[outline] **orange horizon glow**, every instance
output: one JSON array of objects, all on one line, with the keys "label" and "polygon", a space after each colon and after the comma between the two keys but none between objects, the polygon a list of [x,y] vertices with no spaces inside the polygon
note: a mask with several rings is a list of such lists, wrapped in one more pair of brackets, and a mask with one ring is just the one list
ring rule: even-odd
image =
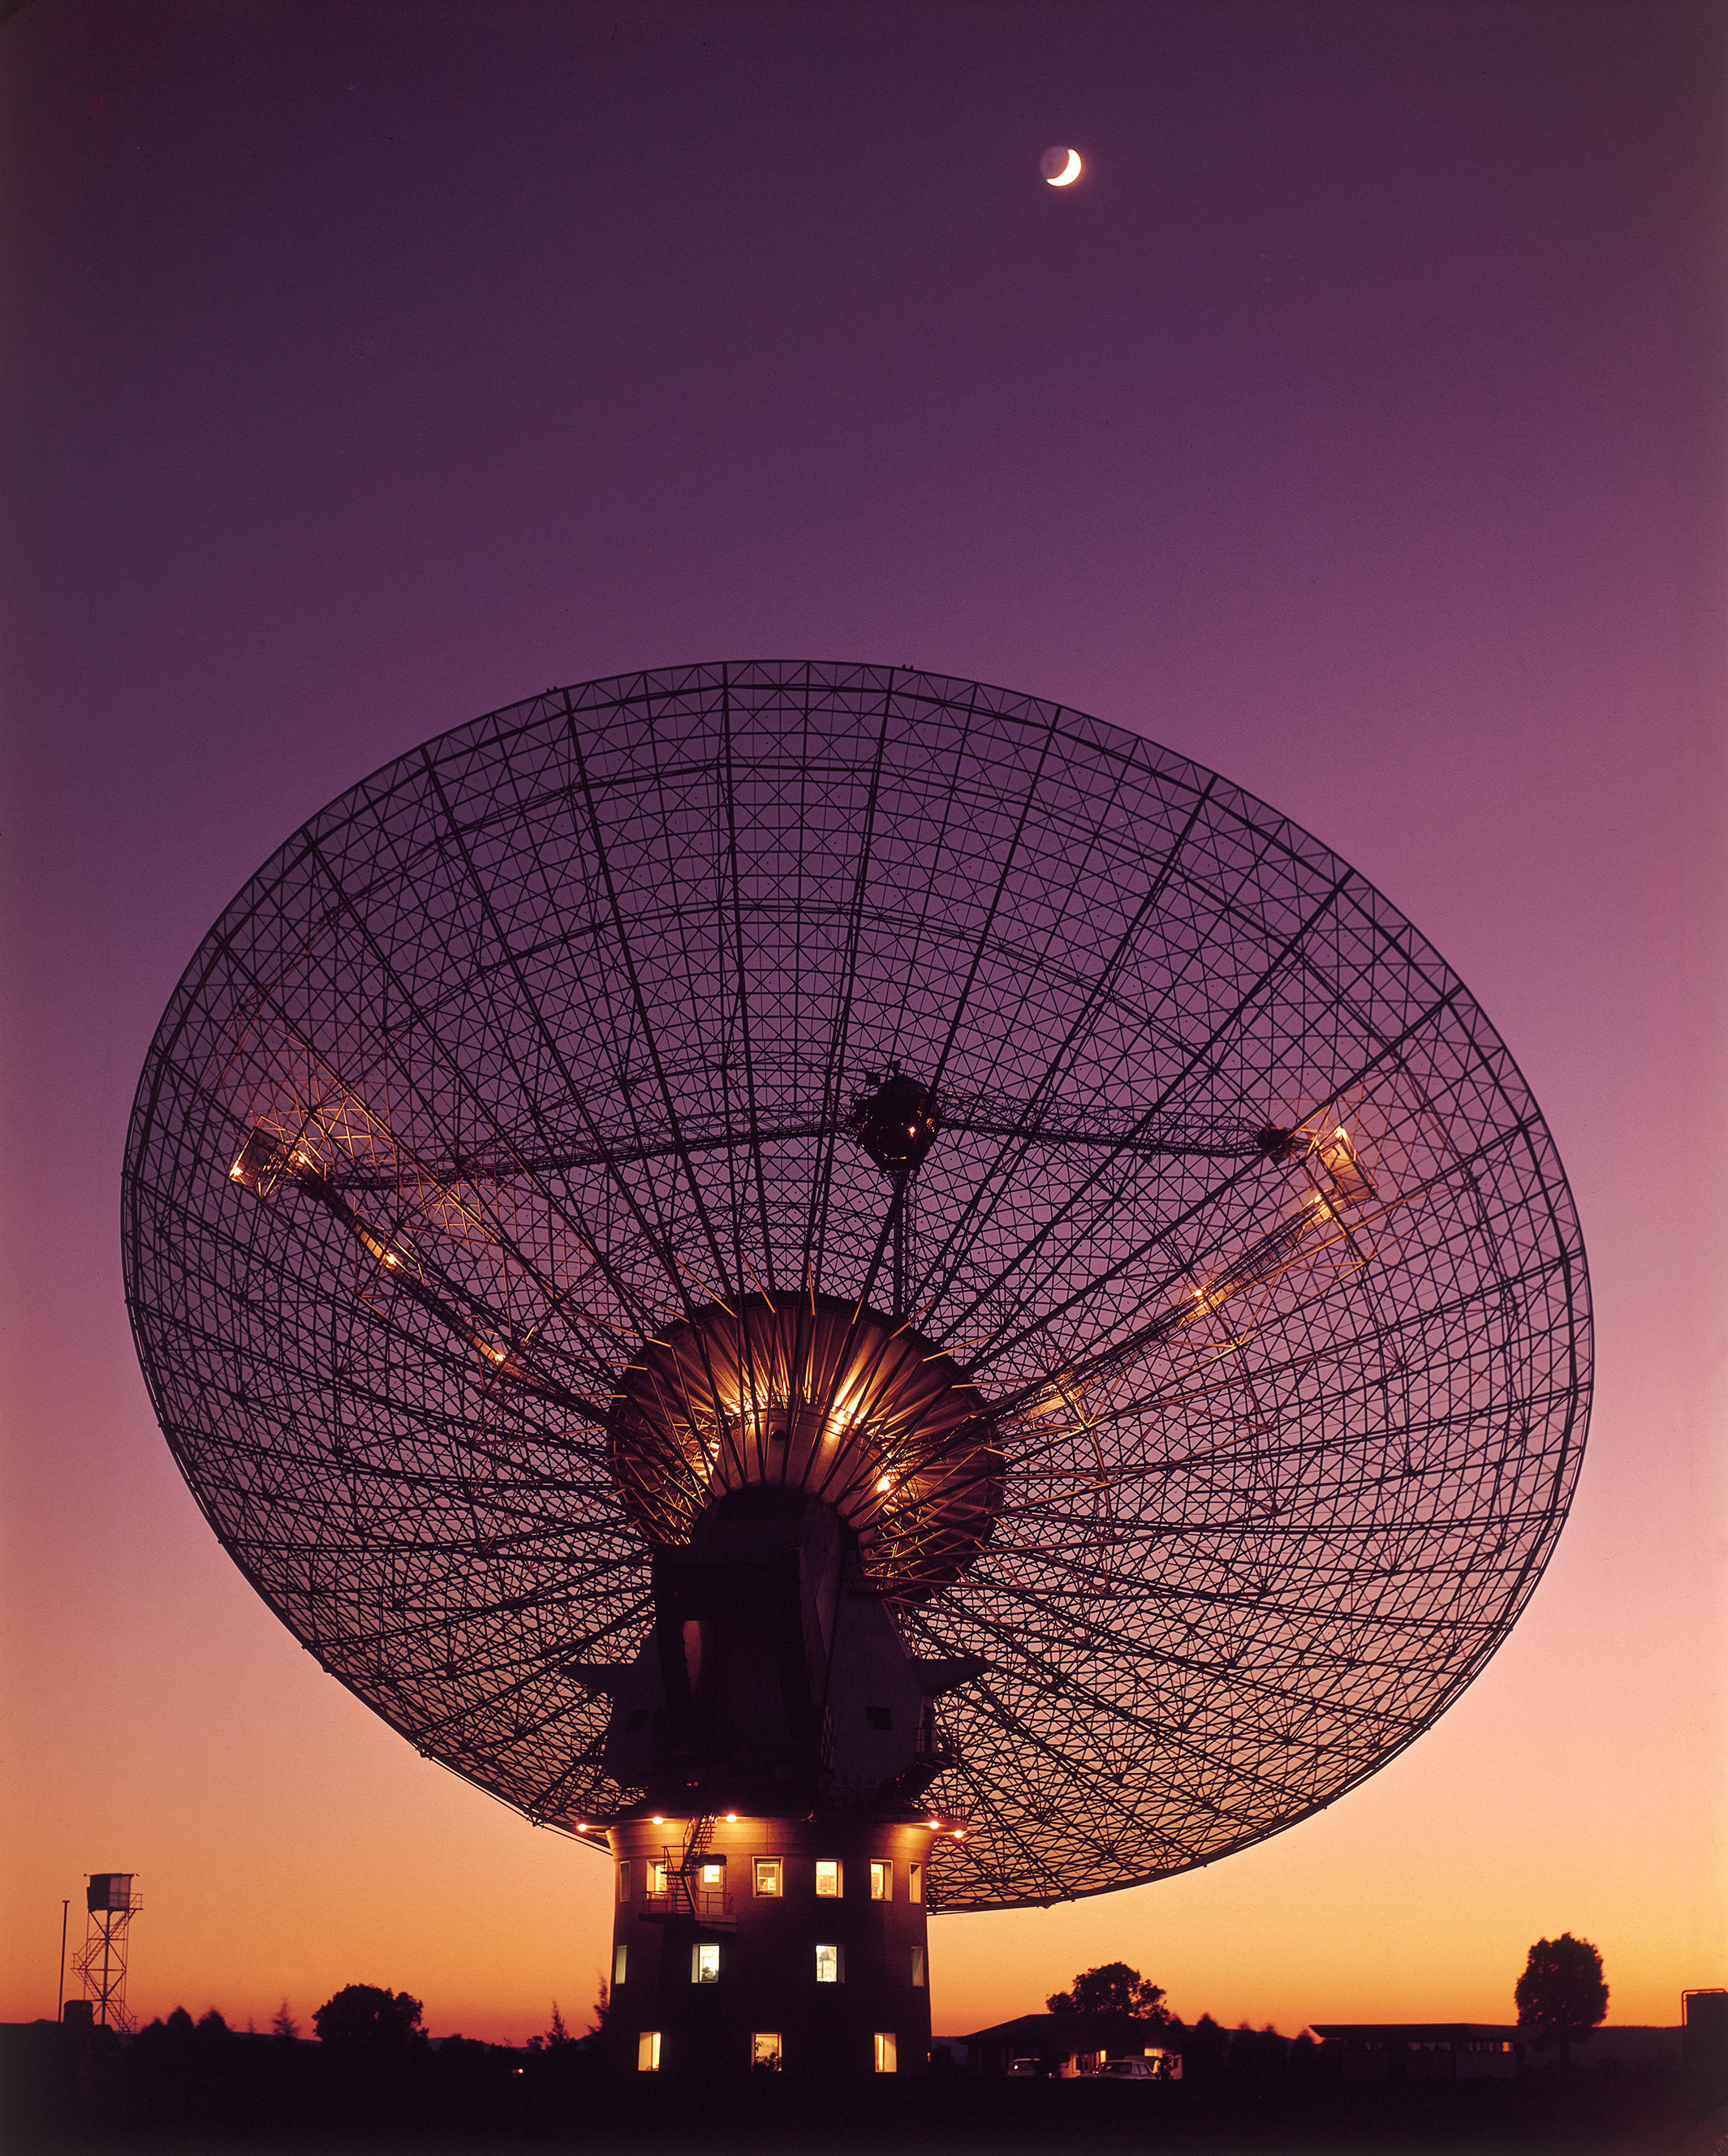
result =
[{"label": "orange horizon glow", "polygon": [[[966,8],[438,8],[323,5],[282,8],[19,7],[0,35],[0,157],[11,180],[0,783],[0,2021],[54,2013],[64,1900],[69,1990],[90,1871],[136,1873],[127,2003],[142,2023],[183,2007],[263,2029],[358,1981],[413,1993],[431,2030],[519,2044],[561,2013],[579,2032],[610,1965],[611,1880],[600,1835],[537,1828],[393,1733],[292,1639],[222,1552],[157,1426],[129,1329],[121,1252],[121,1169],[139,1070],[186,965],[242,884],[327,803],[433,737],[539,689],[684,661],[803,653],[946,670],[1161,742],[1332,847],[1427,939],[1525,1075],[1565,1165],[1587,1245],[1598,1363],[1587,1452],[1555,1556],[1505,1644],[1432,1729],[1324,1812],[1205,1869],[1080,1902],[934,1919],[928,1969],[936,2030],[954,2035],[1033,2011],[1089,1966],[1127,1961],[1189,2022],[1508,2020],[1529,1945],[1568,1930],[1602,1953],[1612,2024],[1674,2025],[1683,1989],[1728,1985],[1728,755],[1722,328],[1728,38],[1707,8],[1201,7],[1015,9],[995,36]],[[1336,1237],[1348,1204],[1319,1154],[1369,1127],[1355,1101],[1298,1098],[1315,1188],[1283,1231]],[[285,1092],[228,1177],[316,1172]],[[389,1228],[342,1258],[387,1297],[421,1260]],[[1229,1302],[1230,1280],[1185,1248],[1170,1260],[1171,1309]],[[1036,195],[1041,151],[1066,132],[1087,139],[1085,192]],[[496,1324],[450,1348],[476,1386],[517,1350]],[[1134,1034],[1135,980],[1112,974],[1124,1030],[1161,1070],[1183,1042]],[[1037,1410],[1078,1431],[1108,1409],[1075,1384]],[[1095,870],[1076,834],[1075,907]],[[1221,921],[1238,870],[1214,860]]]},{"label": "orange horizon glow", "polygon": [[[133,1929],[129,2005],[141,2023],[183,2005],[197,2017],[213,2005],[234,2026],[265,2028],[284,1999],[308,2035],[312,2010],[347,1982],[385,1984],[424,1999],[429,2030],[517,2044],[548,2026],[554,1999],[573,2028],[583,2022],[609,1964],[613,1882],[603,1843],[534,1827],[411,1749],[301,1654],[213,1548],[203,1578],[163,1599],[169,1635],[192,1624],[213,1589],[231,1620],[198,1688],[113,1732],[115,1779],[75,1820],[44,1789],[12,1815],[59,1856],[56,1892],[7,1887],[8,1946],[0,2020],[52,2013],[61,1893],[71,1896],[76,1948],[85,1872],[125,1858],[146,1901]],[[1563,1712],[1532,1727],[1521,1660],[1539,1673],[1544,1643],[1533,1639],[1521,1656],[1515,1644],[1420,1746],[1319,1816],[1234,1858],[1154,1885],[1052,1908],[936,1917],[929,1965],[938,2034],[954,2036],[1032,2011],[1085,1968],[1124,1959],[1165,1989],[1173,2013],[1296,2031],[1326,2020],[1514,2020],[1511,1990],[1530,1942],[1568,1928],[1602,1948],[1611,1990],[1610,2023],[1677,2023],[1679,1991],[1720,1979],[1720,1950],[1696,1913],[1676,1932],[1688,1852],[1646,1832],[1620,1865],[1579,1879],[1561,1851],[1581,1821],[1520,1813],[1520,1759],[1530,1741],[1566,1743]],[[1443,1897],[1408,1860],[1414,1848],[1447,1882]]]}]

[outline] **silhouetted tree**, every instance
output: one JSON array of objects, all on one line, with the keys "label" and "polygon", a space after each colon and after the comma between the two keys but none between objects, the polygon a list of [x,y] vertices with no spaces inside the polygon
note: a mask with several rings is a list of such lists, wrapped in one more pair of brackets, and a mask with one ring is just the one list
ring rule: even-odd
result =
[{"label": "silhouetted tree", "polygon": [[1262,2084],[1278,2078],[1283,2070],[1288,2053],[1288,2043],[1269,2025],[1257,2032],[1244,2020],[1230,2039],[1228,2068],[1232,2079]]},{"label": "silhouetted tree", "polygon": [[[527,2092],[538,2102],[558,2104],[569,2101],[577,2086],[589,2082],[604,2071],[604,2041],[596,2029],[579,2036],[573,2034],[564,2022],[557,2001],[553,2002],[550,2029],[528,2040]],[[609,2005],[604,1984],[596,2014],[603,2020]]]},{"label": "silhouetted tree", "polygon": [[1230,2037],[1209,2014],[1203,2014],[1187,2035],[1183,2046],[1185,2077],[1208,2080],[1221,2070],[1230,2049]]},{"label": "silhouetted tree", "polygon": [[388,1989],[352,1984],[337,1993],[314,2012],[313,2021],[318,2039],[333,2051],[379,2058],[403,2055],[427,2040],[422,2023],[423,2004],[404,1991],[393,1994]]},{"label": "silhouetted tree", "polygon": [[496,2127],[499,2103],[510,2093],[512,2077],[520,2071],[514,2052],[456,2034],[444,2038],[428,2061],[421,2100],[442,2131],[460,2120]]},{"label": "silhouetted tree", "polygon": [[285,2042],[296,2041],[299,2035],[299,2025],[291,2016],[288,2000],[285,1998],[272,2020],[270,2030],[274,2035]]},{"label": "silhouetted tree", "polygon": [[572,2037],[563,2022],[558,2002],[553,2000],[550,2028],[543,2034],[528,2038],[527,2047],[531,2051],[559,2056],[574,2049],[577,2040]]},{"label": "silhouetted tree", "polygon": [[1530,1948],[1525,1968],[1514,1990],[1520,2025],[1529,2030],[1538,2050],[1557,2041],[1563,2061],[1569,2061],[1571,2042],[1587,2036],[1605,2016],[1609,1994],[1598,1950],[1589,1942],[1574,1938],[1568,1932],[1555,1940],[1540,1939]]},{"label": "silhouetted tree", "polygon": [[1052,2015],[1113,2013],[1165,2024],[1170,2019],[1163,2006],[1164,1989],[1142,1978],[1139,1972],[1119,1961],[1097,1967],[1076,1976],[1072,1990],[1048,1996],[1046,2007]]},{"label": "silhouetted tree", "polygon": [[1305,2084],[1315,2078],[1319,2071],[1321,2048],[1309,2031],[1305,2028],[1298,2034],[1290,2045],[1288,2055],[1288,2065],[1293,2078]]},{"label": "silhouetted tree", "polygon": [[211,2007],[195,2025],[183,2008],[177,2008],[165,2022],[153,2022],[140,2033],[126,2061],[122,2099],[152,2132],[167,2131],[203,2135],[232,2127],[258,2107],[256,2087],[270,2047],[229,2028],[221,2011]]}]

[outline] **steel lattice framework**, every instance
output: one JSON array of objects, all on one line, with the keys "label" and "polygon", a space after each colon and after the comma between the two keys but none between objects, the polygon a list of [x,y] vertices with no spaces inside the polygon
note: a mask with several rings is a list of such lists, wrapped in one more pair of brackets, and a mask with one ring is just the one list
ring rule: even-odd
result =
[{"label": "steel lattice framework", "polygon": [[[126,1289],[151,1397],[183,1473],[235,1562],[321,1663],[423,1751],[542,1821],[592,1820],[631,1801],[599,1763],[606,1707],[583,1672],[635,1653],[651,1622],[649,1539],[621,1494],[609,1431],[622,1372],[696,1312],[872,1306],[911,1323],[973,1384],[990,1419],[993,1524],[956,1578],[892,1602],[910,1651],[985,1665],[941,1703],[953,1758],[931,1799],[972,1821],[966,1842],[942,1842],[933,1883],[950,1909],[1046,1902],[1144,1881],[1237,1851],[1329,1803],[1412,1741],[1483,1667],[1532,1592],[1562,1523],[1583,1449],[1591,1352],[1585,1253],[1559,1158],[1512,1058],[1455,975],[1378,891],[1286,818],[1185,759],[1077,712],[975,684],[866,665],[695,666],[548,692],[451,732],[387,767],[310,820],[227,907],[176,990],[147,1057],[130,1127],[123,1195]],[[899,1073],[936,1134],[914,1175],[895,1177],[857,1141],[857,1099]]]}]

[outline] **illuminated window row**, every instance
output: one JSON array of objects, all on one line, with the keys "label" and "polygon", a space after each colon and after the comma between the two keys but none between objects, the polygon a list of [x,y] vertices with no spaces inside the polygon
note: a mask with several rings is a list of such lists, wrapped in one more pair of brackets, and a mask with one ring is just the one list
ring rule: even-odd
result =
[{"label": "illuminated window row", "polygon": [[[718,1941],[695,1942],[691,1949],[691,1982],[697,1984],[718,1983],[723,1972],[722,1943]],[[825,1984],[844,1982],[844,1948],[839,1943],[818,1943],[815,1948],[815,1981]],[[615,1987],[628,1983],[629,1948],[626,1942],[615,1944],[612,1981]],[[914,1988],[923,1988],[926,1982],[924,1948],[917,1945],[910,1949],[910,1982]]]},{"label": "illuminated window row", "polygon": [[[752,2068],[764,2071],[780,2071],[784,2060],[783,2039],[779,2032],[754,2032],[750,2037]],[[874,2071],[892,2073],[897,2071],[897,2045],[896,2031],[877,2031],[872,2035]],[[658,2071],[662,2063],[662,2031],[641,2031],[638,2037],[638,2070],[643,2071]]]},{"label": "illuminated window row", "polygon": [[[753,1860],[752,1884],[758,1898],[781,1897],[786,1892],[790,1865],[780,1858],[761,1857]],[[840,1859],[816,1859],[814,1866],[815,1892],[818,1898],[842,1898],[844,1892],[844,1866]],[[648,1860],[645,1864],[645,1895],[651,1899],[666,1897],[676,1891],[677,1876],[669,1860]],[[895,1866],[891,1860],[872,1860],[868,1865],[870,1899],[891,1902],[895,1897]],[[702,1861],[692,1874],[697,1888],[705,1894],[724,1891],[728,1876],[725,1859]],[[923,1900],[923,1864],[913,1861],[907,1866],[907,1901],[916,1903]],[[631,1899],[631,1866],[628,1860],[618,1866],[619,1901],[627,1902]]]}]

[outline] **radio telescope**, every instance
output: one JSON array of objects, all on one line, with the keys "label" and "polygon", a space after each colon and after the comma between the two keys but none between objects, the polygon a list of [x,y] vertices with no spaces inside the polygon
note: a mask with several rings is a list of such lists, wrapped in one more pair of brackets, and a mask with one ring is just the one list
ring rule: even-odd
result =
[{"label": "radio telescope", "polygon": [[1331,1803],[1416,1738],[1484,1666],[1534,1589],[1562,1523],[1582,1452],[1591,1356],[1584,1248],[1555,1146],[1507,1049],[1446,964],[1376,890],[1275,810],[1177,755],[1070,710],[975,684],[876,666],[698,665],[550,691],[445,734],[356,785],[288,840],[221,915],[174,993],[145,1063],[126,1152],[124,1237],[127,1299],[152,1402],[181,1470],[234,1562],[321,1664],[424,1753],[539,1820],[609,1845],[619,1881],[610,2038],[622,2066],[840,2071],[921,2066],[928,2037],[925,1913],[1049,1902],[1150,1881],[1237,1851]]}]

